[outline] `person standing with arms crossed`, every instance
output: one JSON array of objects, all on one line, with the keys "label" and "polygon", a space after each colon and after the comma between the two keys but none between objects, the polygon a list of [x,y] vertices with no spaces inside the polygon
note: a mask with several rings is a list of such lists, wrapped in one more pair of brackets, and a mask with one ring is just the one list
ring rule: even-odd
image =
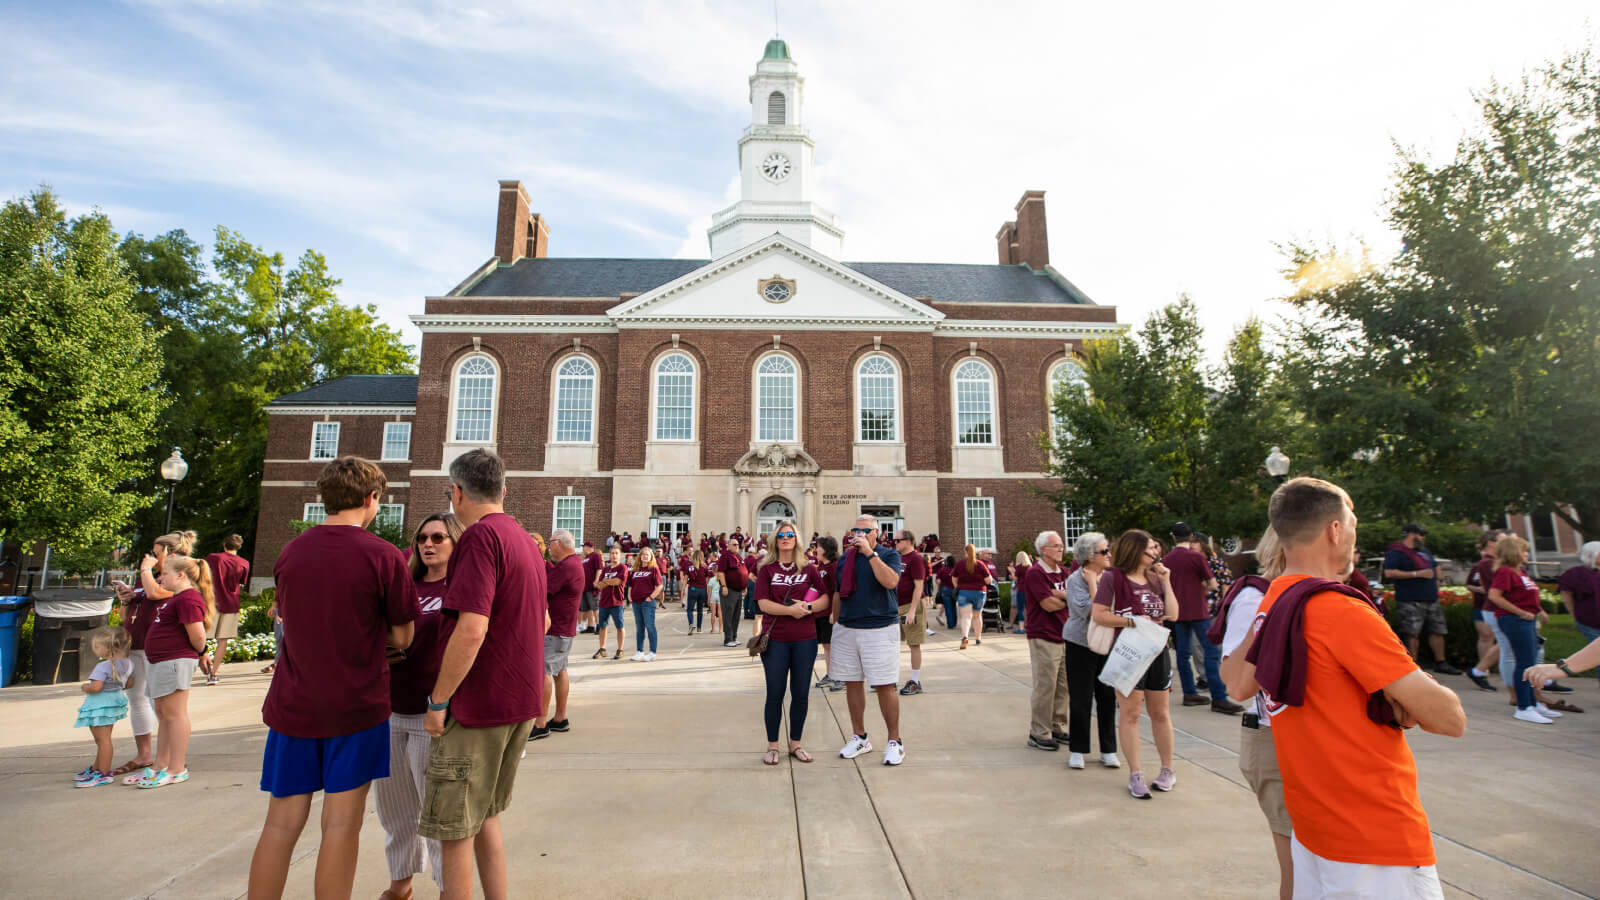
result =
[{"label": "person standing with arms crossed", "polygon": [[897,590],[902,565],[898,553],[891,548],[878,546],[879,530],[875,516],[865,515],[858,517],[850,535],[850,544],[837,569],[839,603],[834,612],[830,667],[835,680],[845,682],[852,735],[840,752],[842,758],[851,759],[873,750],[865,728],[865,686],[872,686],[887,732],[884,765],[900,765],[906,756],[899,732],[899,710],[897,689],[899,664],[899,622]]},{"label": "person standing with arms crossed", "polygon": [[498,455],[475,448],[450,463],[451,505],[465,528],[450,561],[442,639],[445,647],[438,678],[428,699],[425,729],[434,737],[418,834],[441,841],[445,900],[470,900],[475,858],[484,897],[491,900],[508,898],[505,849],[498,815],[509,807],[521,753],[542,706],[544,682],[544,635],[549,626],[545,565],[532,540],[515,519],[503,512],[505,469]]}]

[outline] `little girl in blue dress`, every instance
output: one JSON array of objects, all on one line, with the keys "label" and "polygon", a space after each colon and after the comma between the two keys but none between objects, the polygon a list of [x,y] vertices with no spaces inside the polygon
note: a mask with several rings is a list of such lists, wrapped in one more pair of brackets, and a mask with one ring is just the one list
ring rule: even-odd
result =
[{"label": "little girl in blue dress", "polygon": [[113,755],[112,732],[114,724],[128,715],[129,704],[125,692],[132,683],[133,663],[130,658],[131,636],[122,626],[99,629],[87,639],[92,651],[100,660],[82,687],[86,696],[78,712],[75,727],[89,727],[97,749],[94,763],[74,776],[75,788],[88,788],[112,783],[114,779],[108,773],[112,766]]}]

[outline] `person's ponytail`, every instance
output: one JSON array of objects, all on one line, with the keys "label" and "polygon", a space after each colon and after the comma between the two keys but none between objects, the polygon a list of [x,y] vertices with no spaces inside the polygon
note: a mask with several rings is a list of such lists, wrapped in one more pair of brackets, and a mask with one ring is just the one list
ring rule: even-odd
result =
[{"label": "person's ponytail", "polygon": [[979,564],[976,546],[968,542],[964,549],[965,561],[964,559],[965,570],[968,575],[978,572]]}]

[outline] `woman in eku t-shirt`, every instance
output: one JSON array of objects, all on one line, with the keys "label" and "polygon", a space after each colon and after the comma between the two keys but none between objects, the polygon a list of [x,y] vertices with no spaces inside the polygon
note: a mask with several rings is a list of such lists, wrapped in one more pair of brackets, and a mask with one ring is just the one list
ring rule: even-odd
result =
[{"label": "woman in eku t-shirt", "polygon": [[[656,604],[663,592],[663,578],[657,565],[655,553],[650,547],[643,547],[638,551],[636,567],[629,572],[629,598],[632,605],[636,629],[636,652],[631,659],[635,661],[654,661],[658,643],[658,633],[655,620]],[[649,645],[648,654],[644,649],[647,636]]]},{"label": "woman in eku t-shirt", "polygon": [[1503,655],[1508,649],[1515,655],[1512,682],[1518,708],[1513,716],[1519,720],[1536,724],[1550,724],[1562,714],[1551,709],[1535,694],[1535,688],[1524,680],[1525,669],[1535,664],[1538,646],[1537,624],[1543,624],[1550,619],[1540,603],[1538,586],[1523,570],[1529,544],[1520,537],[1508,534],[1496,546],[1496,555],[1501,564],[1492,577],[1486,608],[1493,608],[1497,616],[1497,623],[1509,646],[1501,649]]},{"label": "woman in eku t-shirt", "polygon": [[817,615],[828,611],[830,598],[824,595],[822,572],[808,564],[798,548],[798,531],[791,521],[777,523],[772,543],[751,580],[751,593],[763,617],[759,626],[769,639],[767,651],[761,655],[766,682],[765,725],[769,745],[762,762],[776,766],[782,759],[779,742],[783,700],[786,689],[790,697],[789,755],[805,764],[813,760],[800,744],[809,702],[810,680],[818,650]]}]

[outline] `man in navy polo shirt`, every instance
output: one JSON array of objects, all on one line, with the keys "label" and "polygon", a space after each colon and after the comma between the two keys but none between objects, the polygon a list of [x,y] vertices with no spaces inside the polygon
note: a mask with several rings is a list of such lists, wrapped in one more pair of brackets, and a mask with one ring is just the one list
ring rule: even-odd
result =
[{"label": "man in navy polo shirt", "polygon": [[839,565],[838,586],[840,601],[833,614],[834,624],[829,663],[831,677],[845,684],[853,734],[839,755],[851,759],[873,749],[865,731],[865,685],[872,686],[885,722],[888,740],[883,764],[898,765],[904,760],[904,748],[900,741],[898,694],[900,619],[897,590],[902,566],[899,553],[891,546],[880,545],[878,521],[871,515],[859,516],[848,539],[848,548]]},{"label": "man in navy polo shirt", "polygon": [[1462,671],[1445,661],[1445,636],[1447,628],[1439,598],[1436,560],[1424,546],[1426,531],[1415,523],[1402,527],[1402,539],[1388,546],[1383,563],[1383,578],[1393,584],[1396,602],[1395,615],[1396,627],[1413,659],[1418,657],[1420,635],[1426,633],[1435,662],[1434,671],[1440,674],[1460,675]]}]

